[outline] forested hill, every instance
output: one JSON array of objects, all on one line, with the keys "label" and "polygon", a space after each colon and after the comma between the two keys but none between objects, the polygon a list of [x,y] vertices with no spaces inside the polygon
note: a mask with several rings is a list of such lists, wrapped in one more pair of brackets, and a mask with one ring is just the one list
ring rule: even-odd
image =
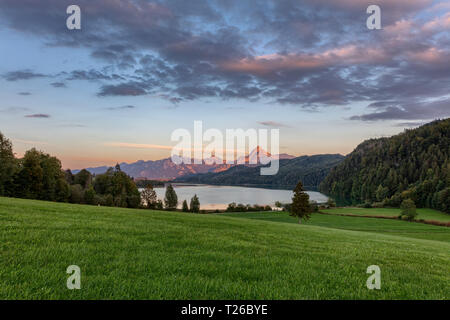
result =
[{"label": "forested hill", "polygon": [[283,188],[293,188],[301,180],[304,186],[310,190],[317,189],[320,183],[327,175],[331,168],[335,166],[343,160],[344,156],[337,154],[326,154],[324,155],[303,156],[292,159],[281,159],[279,171],[276,175],[260,175],[260,166],[250,166],[242,165],[234,166],[225,171],[214,173],[209,173],[184,176],[176,179],[175,182],[182,182],[197,183],[219,185],[238,185],[261,186]]},{"label": "forested hill", "polygon": [[416,129],[408,130],[393,137],[367,140],[362,143],[335,168],[330,173],[321,184],[319,190],[333,197],[342,204],[352,204],[381,202],[379,205],[398,206],[402,200],[410,198],[420,207],[430,207],[450,213],[450,163],[449,159],[450,139],[450,119],[433,121]]}]

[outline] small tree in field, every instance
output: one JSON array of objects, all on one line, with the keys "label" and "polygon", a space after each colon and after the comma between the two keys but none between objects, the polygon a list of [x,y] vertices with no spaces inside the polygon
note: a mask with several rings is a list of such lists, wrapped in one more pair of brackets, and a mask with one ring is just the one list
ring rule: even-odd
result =
[{"label": "small tree in field", "polygon": [[276,206],[274,207],[281,209],[283,205],[282,204],[280,201],[276,201],[274,205]]},{"label": "small tree in field", "polygon": [[401,209],[401,216],[406,218],[409,221],[413,221],[417,215],[416,208],[414,201],[410,199],[403,200],[400,207]]},{"label": "small tree in field", "polygon": [[141,196],[142,202],[147,208],[151,209],[155,208],[155,204],[157,200],[157,196],[156,193],[153,188],[151,184],[147,185],[145,189],[141,192]]},{"label": "small tree in field", "polygon": [[310,218],[311,211],[311,207],[309,201],[309,196],[304,190],[301,182],[299,182],[294,190],[294,195],[292,199],[292,204],[290,214],[292,216],[298,217],[299,224],[301,223],[302,219],[306,221]]},{"label": "small tree in field", "polygon": [[178,198],[176,193],[172,185],[170,184],[169,184],[166,190],[164,202],[165,204],[165,208],[169,210],[175,210],[177,206],[178,202]]},{"label": "small tree in field", "polygon": [[199,197],[198,199],[197,195],[193,195],[195,196],[191,198],[190,205],[190,211],[194,213],[199,213],[200,211],[200,206]]},{"label": "small tree in field", "polygon": [[184,200],[182,204],[182,211],[185,212],[189,212],[189,208],[186,200]]}]

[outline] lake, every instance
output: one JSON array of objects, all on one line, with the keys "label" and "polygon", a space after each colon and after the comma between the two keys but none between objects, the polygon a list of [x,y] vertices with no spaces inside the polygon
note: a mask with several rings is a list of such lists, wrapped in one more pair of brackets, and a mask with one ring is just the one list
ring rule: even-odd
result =
[{"label": "lake", "polygon": [[[201,209],[226,209],[228,204],[232,202],[246,204],[268,205],[273,206],[276,201],[283,203],[290,203],[293,195],[293,191],[285,190],[259,188],[232,186],[193,185],[173,185],[177,194],[180,208],[183,200],[187,200],[189,205],[191,199],[196,193],[199,198],[201,205]],[[329,200],[326,196],[318,192],[311,191],[307,191],[310,197],[310,199],[320,203]],[[155,188],[158,199],[163,200],[165,195],[165,188]]]}]

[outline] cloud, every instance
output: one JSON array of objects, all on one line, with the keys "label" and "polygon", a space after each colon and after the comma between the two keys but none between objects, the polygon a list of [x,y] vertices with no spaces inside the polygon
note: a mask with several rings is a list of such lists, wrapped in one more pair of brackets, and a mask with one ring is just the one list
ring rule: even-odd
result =
[{"label": "cloud", "polygon": [[291,127],[289,126],[279,122],[271,121],[259,121],[256,123],[263,125],[263,126],[274,127]]},{"label": "cloud", "polygon": [[279,54],[277,53],[249,58],[245,58],[235,62],[225,62],[220,65],[226,70],[259,74],[278,72],[286,70],[290,71],[301,70],[313,70],[322,69],[326,67],[341,64],[362,64],[360,63],[372,64],[378,61],[382,61],[388,57],[382,50],[374,48],[364,48],[353,45],[335,48],[314,54],[292,54]]},{"label": "cloud", "polygon": [[9,113],[15,113],[26,112],[31,110],[25,107],[10,107],[5,109],[0,109],[0,112]]},{"label": "cloud", "polygon": [[[371,4],[371,0],[267,0],[214,2],[206,0],[190,1],[176,0],[152,2],[138,0],[106,1],[79,0],[77,4],[83,8],[83,20],[90,24],[80,32],[69,32],[60,26],[66,17],[65,10],[70,1],[40,0],[39,4],[34,1],[0,0],[0,17],[3,24],[11,30],[33,35],[49,47],[76,47],[85,50],[91,59],[103,68],[79,70],[59,74],[60,81],[90,81],[99,86],[97,96],[102,97],[157,95],[177,105],[185,100],[214,99],[226,100],[237,99],[294,105],[307,110],[319,110],[323,107],[349,104],[359,102],[390,102],[385,108],[368,111],[359,119],[401,117],[411,117],[413,102],[439,99],[447,95],[450,84],[450,40],[448,30],[448,12],[440,12],[444,7],[433,4],[431,0],[381,0],[376,3],[382,7],[382,30],[368,30],[365,25],[367,15],[365,9]],[[23,70],[3,75],[9,81],[42,77],[46,75]]]},{"label": "cloud", "polygon": [[29,80],[30,79],[46,77],[46,75],[40,73],[36,73],[30,70],[20,70],[18,71],[14,71],[5,73],[2,77],[8,81],[10,81]]},{"label": "cloud", "polygon": [[61,82],[55,82],[51,83],[52,86],[56,88],[65,88],[67,87],[65,83]]},{"label": "cloud", "polygon": [[444,50],[433,47],[430,47],[420,52],[413,52],[408,54],[411,56],[412,60],[420,63],[431,64],[444,65],[450,61],[450,53]]},{"label": "cloud", "polygon": [[421,121],[417,121],[419,122],[404,122],[395,124],[396,127],[418,127],[423,125],[427,122]]},{"label": "cloud", "polygon": [[91,69],[86,71],[84,70],[75,70],[71,72],[67,78],[67,80],[87,80],[91,81],[102,80],[124,80],[124,78],[116,74],[114,74],[110,75],[105,72],[98,71],[98,70]]},{"label": "cloud", "polygon": [[31,93],[29,92],[19,92],[18,95],[27,96],[31,95]]},{"label": "cloud", "polygon": [[123,105],[125,106],[111,107],[105,108],[108,110],[114,111],[123,110],[129,110],[137,108],[135,107],[137,106],[129,105]]},{"label": "cloud", "polygon": [[106,145],[104,146],[117,147],[131,148],[142,149],[156,149],[171,150],[175,147],[171,146],[162,145],[146,144],[131,143],[119,142],[109,142],[104,144]]},{"label": "cloud", "polygon": [[381,111],[360,115],[350,117],[350,120],[372,121],[385,120],[421,120],[426,119],[428,120],[433,119],[450,117],[450,99],[444,99],[431,102],[408,103],[396,105],[381,106],[382,111]]},{"label": "cloud", "polygon": [[106,85],[102,86],[100,91],[97,95],[102,97],[107,96],[135,96],[146,95],[147,93],[146,89],[143,88],[141,84],[134,82],[131,82],[127,83],[123,83],[116,85]]},{"label": "cloud", "polygon": [[69,123],[67,124],[63,124],[59,125],[59,127],[72,128],[84,128],[88,127],[82,124],[73,123]]},{"label": "cloud", "polygon": [[[423,30],[428,31],[433,31],[435,30],[442,31],[450,29],[450,12],[448,12],[442,16],[434,18],[423,25]],[[449,7],[450,9],[450,4]]]},{"label": "cloud", "polygon": [[51,116],[47,114],[42,114],[38,113],[40,114],[33,114],[25,115],[26,118],[50,118]]}]

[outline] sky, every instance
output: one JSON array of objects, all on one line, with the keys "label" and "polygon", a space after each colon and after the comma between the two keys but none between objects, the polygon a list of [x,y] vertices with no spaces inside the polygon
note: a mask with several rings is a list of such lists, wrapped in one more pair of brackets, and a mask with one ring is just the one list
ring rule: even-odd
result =
[{"label": "sky", "polygon": [[[17,157],[33,147],[58,157],[65,168],[75,169],[141,160],[154,160],[169,157],[172,146],[171,133],[178,128],[193,130],[194,120],[202,120],[204,128],[233,129],[280,129],[280,152],[297,156],[328,153],[348,154],[365,139],[389,136],[436,119],[450,117],[450,1],[414,0],[249,0],[245,1],[183,0],[152,1],[140,0],[0,0],[0,131],[12,141]],[[81,30],[68,30],[66,8],[74,3],[81,8]],[[373,3],[381,8],[381,30],[368,30],[366,8]]]}]

